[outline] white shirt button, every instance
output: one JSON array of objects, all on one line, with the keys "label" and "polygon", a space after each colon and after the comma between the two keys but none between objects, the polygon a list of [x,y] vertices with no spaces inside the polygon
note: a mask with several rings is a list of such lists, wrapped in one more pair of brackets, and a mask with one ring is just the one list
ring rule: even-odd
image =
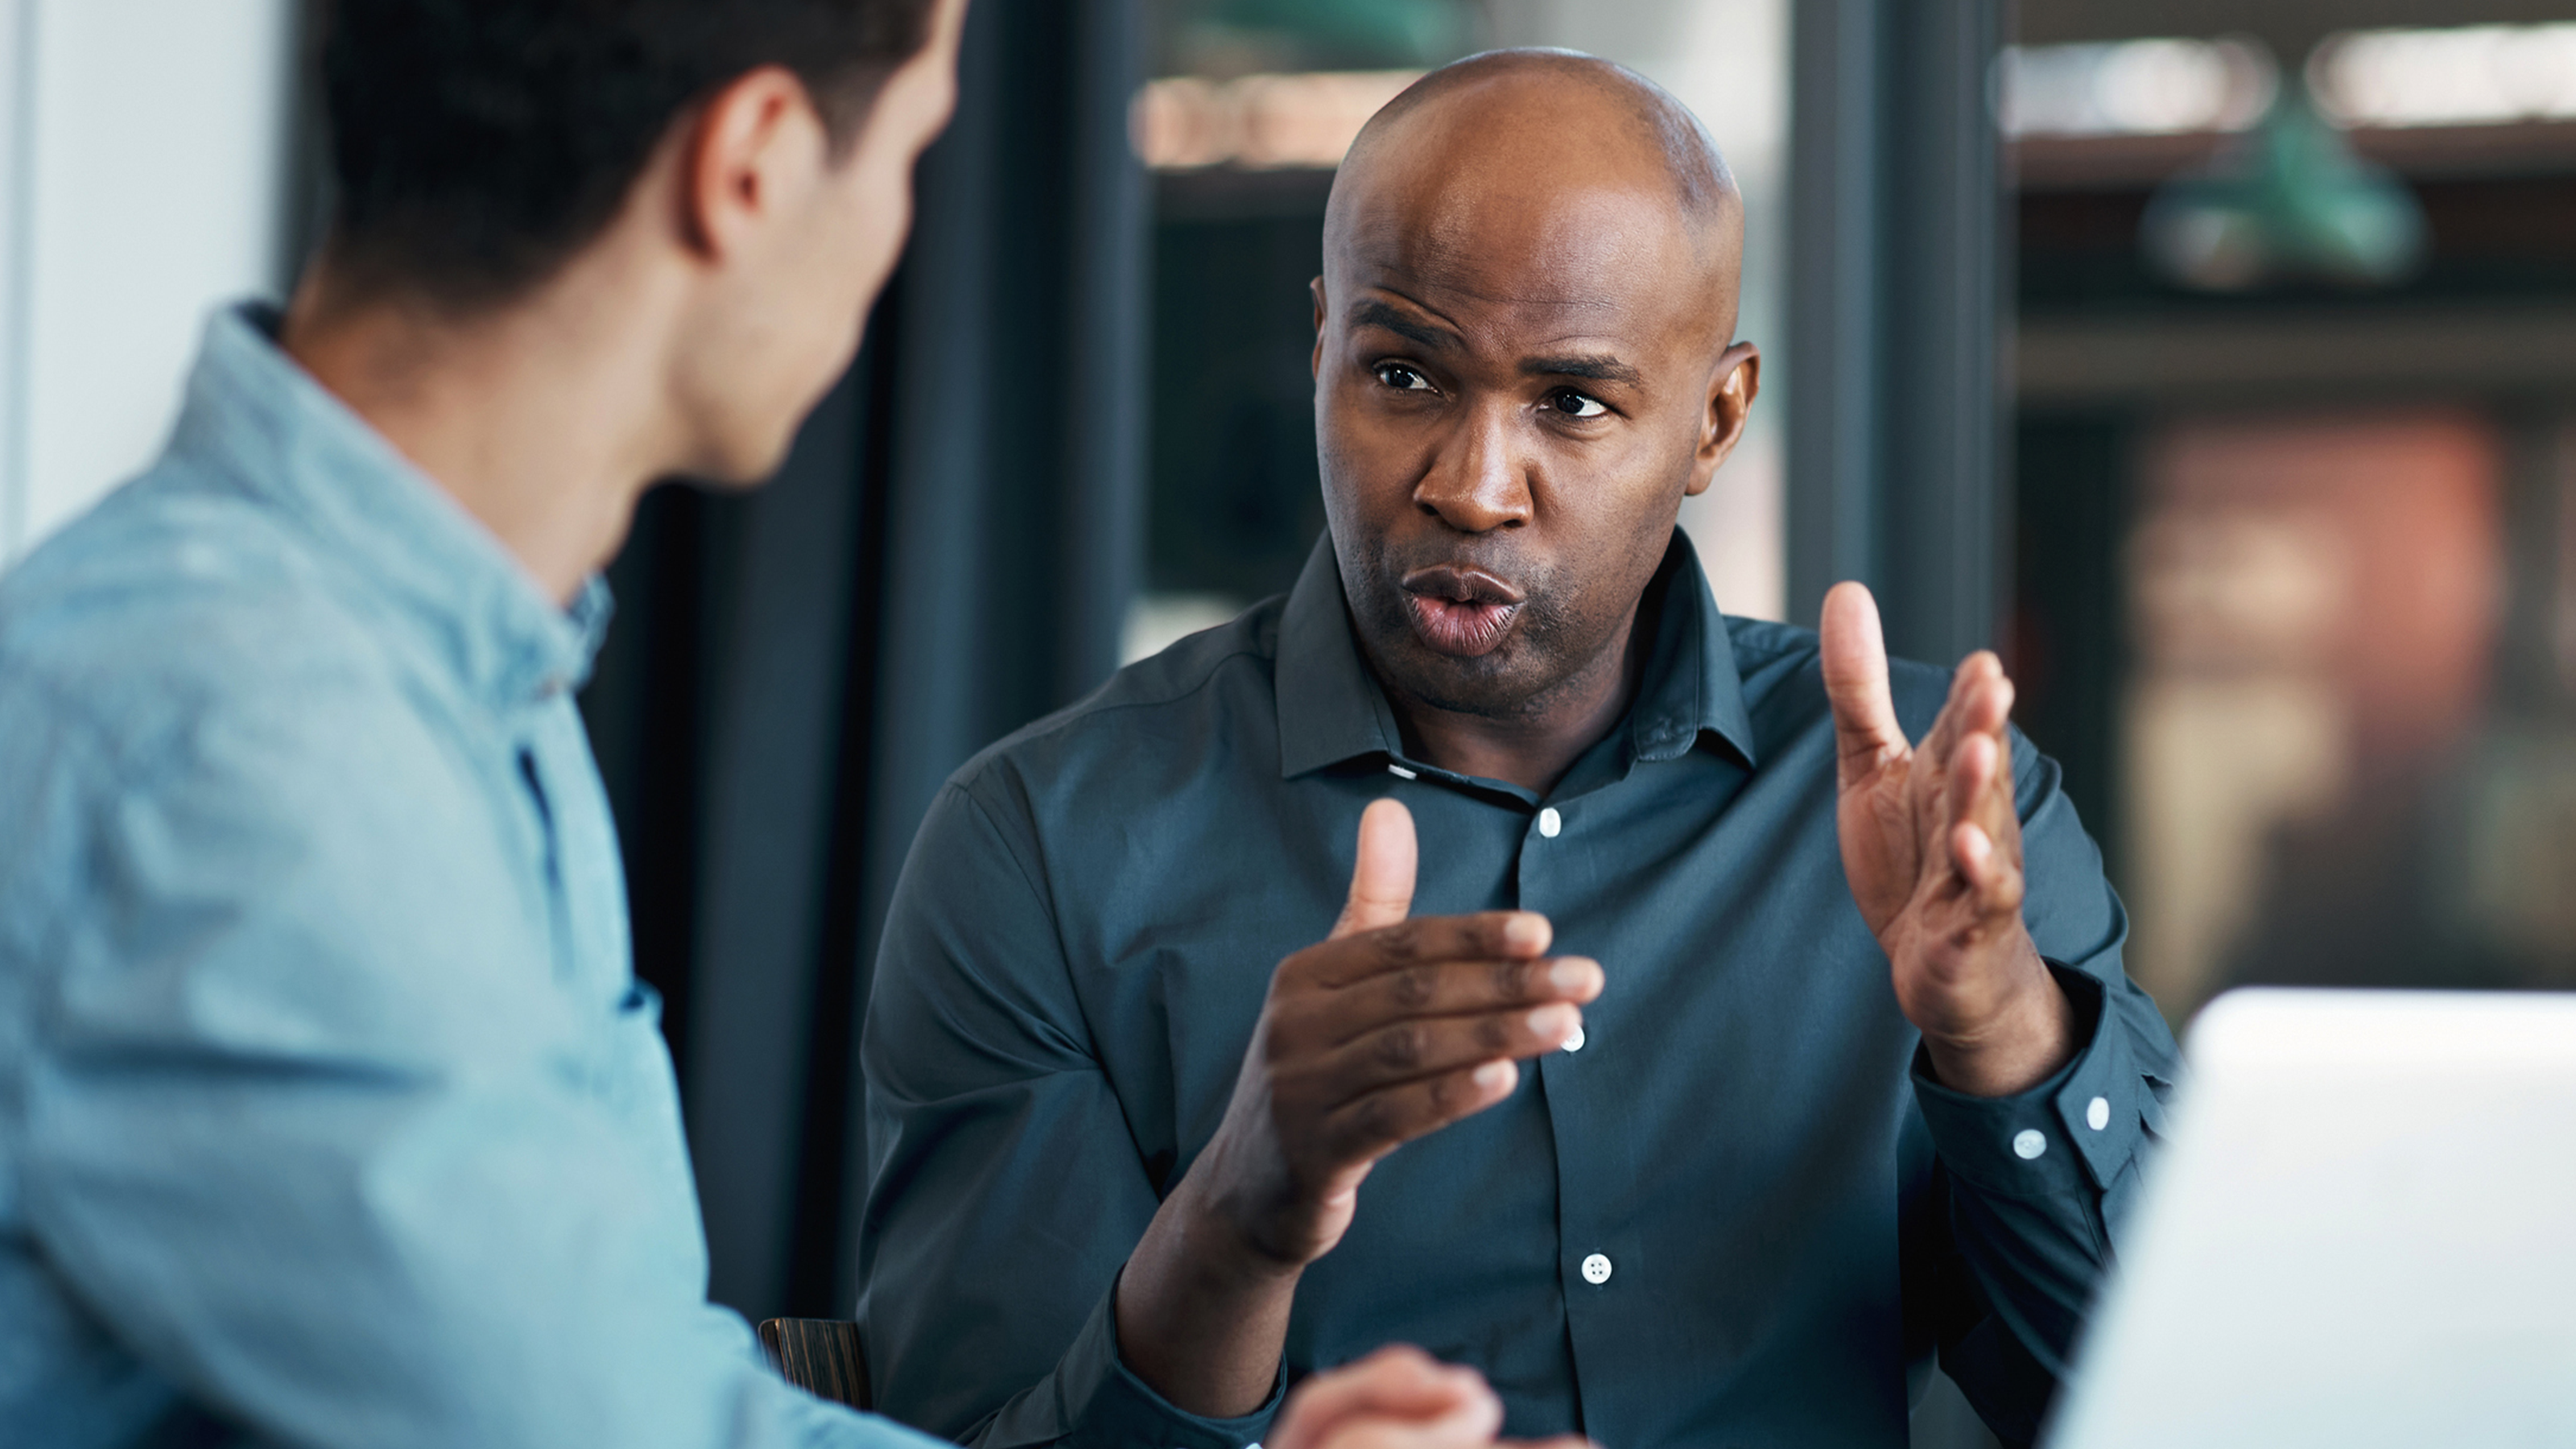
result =
[{"label": "white shirt button", "polygon": [[1586,1282],[1596,1286],[1606,1283],[1612,1275],[1612,1264],[1606,1256],[1596,1253],[1585,1257],[1579,1269]]},{"label": "white shirt button", "polygon": [[1538,824],[1541,835],[1547,838],[1555,838],[1560,834],[1562,827],[1562,819],[1560,814],[1553,806],[1540,810],[1538,817]]},{"label": "white shirt button", "polygon": [[2025,1160],[2037,1159],[2046,1151],[2047,1141],[2044,1135],[2036,1130],[2022,1130],[2012,1140],[2012,1148],[2017,1156]]},{"label": "white shirt button", "polygon": [[1561,1044],[1561,1050],[1569,1053],[1581,1051],[1587,1042],[1586,1032],[1579,1023],[1572,1035]]},{"label": "white shirt button", "polygon": [[2110,1118],[2110,1107],[2106,1098],[2099,1096],[2092,1098],[2086,1110],[2086,1120],[2088,1127],[2095,1131],[2102,1131],[2107,1128]]}]

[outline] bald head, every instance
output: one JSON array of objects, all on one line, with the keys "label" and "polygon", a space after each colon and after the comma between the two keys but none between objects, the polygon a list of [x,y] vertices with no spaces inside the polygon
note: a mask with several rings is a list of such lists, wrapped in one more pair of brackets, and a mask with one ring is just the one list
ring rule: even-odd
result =
[{"label": "bald head", "polygon": [[1513,51],[1478,56],[1429,75],[1372,118],[1338,172],[1327,213],[1323,275],[1314,281],[1317,446],[1328,520],[1352,621],[1377,676],[1410,719],[1484,720],[1501,732],[1587,731],[1620,708],[1629,633],[1672,540],[1681,500],[1705,489],[1740,437],[1759,384],[1759,350],[1734,339],[1742,205],[1724,164],[1696,119],[1662,90],[1625,69],[1565,52]]},{"label": "bald head", "polygon": [[1666,90],[1624,66],[1568,51],[1517,48],[1475,55],[1430,73],[1376,113],[1359,134],[1335,177],[1323,236],[1328,265],[1336,250],[1407,227],[1458,221],[1463,211],[1542,206],[1612,190],[1660,200],[1667,223],[1688,243],[1700,298],[1722,312],[1731,336],[1741,261],[1743,221],[1740,193],[1715,143],[1698,118]]}]

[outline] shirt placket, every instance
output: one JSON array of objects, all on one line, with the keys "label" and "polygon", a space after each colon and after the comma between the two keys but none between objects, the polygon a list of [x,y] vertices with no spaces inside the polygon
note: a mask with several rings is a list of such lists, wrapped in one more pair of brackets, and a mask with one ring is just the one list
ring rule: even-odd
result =
[{"label": "shirt placket", "polygon": [[[1621,1046],[1610,1014],[1587,1007],[1585,1024],[1565,1044],[1536,1063],[1556,1152],[1558,1213],[1557,1268],[1573,1359],[1575,1397],[1584,1430],[1598,1438],[1605,1429],[1595,1406],[1616,1402],[1620,1345],[1639,1331],[1640,1294],[1652,1274],[1627,1196],[1628,1186],[1644,1179],[1630,1151],[1636,1135],[1624,1129],[1607,1068]],[[1585,821],[1607,817],[1605,790],[1562,803],[1543,805],[1529,820],[1520,843],[1517,878],[1521,908],[1546,915],[1559,926],[1560,950],[1582,951],[1583,943],[1566,939],[1565,925],[1579,909],[1586,890],[1576,852],[1586,849]]]},{"label": "shirt placket", "polygon": [[623,990],[631,971],[622,870],[604,791],[592,766],[579,717],[560,691],[536,707],[524,738],[548,799],[549,846],[555,873],[553,904],[575,967],[571,978],[582,992],[607,1000]]}]

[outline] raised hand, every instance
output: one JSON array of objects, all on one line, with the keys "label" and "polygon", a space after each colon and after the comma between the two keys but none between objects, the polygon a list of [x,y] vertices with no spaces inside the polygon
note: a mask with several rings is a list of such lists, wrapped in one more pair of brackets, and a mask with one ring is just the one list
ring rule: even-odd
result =
[{"label": "raised hand", "polygon": [[1919,747],[1909,743],[1894,711],[1878,612],[1866,587],[1845,582],[1828,593],[1822,618],[1823,672],[1836,723],[1838,762],[1838,836],[1848,882],[1864,920],[1889,958],[1898,1005],[1924,1036],[1934,1069],[1946,1086],[1980,1095],[2007,1095],[2035,1085],[2061,1067],[2073,1050],[2073,1011],[2030,940],[2021,912],[2025,883],[2006,729],[2014,692],[1995,655],[1981,650],[1959,665],[1945,706]]},{"label": "raised hand", "polygon": [[1225,1119],[1200,1162],[1213,1205],[1254,1251],[1282,1264],[1301,1266],[1330,1251],[1352,1220],[1359,1185],[1374,1164],[1398,1146],[1494,1104],[1518,1081],[1515,1061],[1556,1049],[1579,1029],[1580,1009],[1602,990],[1602,970],[1588,959],[1543,957],[1552,935],[1546,918],[1522,911],[1408,920],[1417,864],[1410,812],[1389,798],[1364,811],[1349,901],[1327,940],[1289,957],[1278,967]]},{"label": "raised hand", "polygon": [[1359,1187],[1375,1163],[1401,1145],[1499,1102],[1517,1083],[1517,1062],[1560,1047],[1580,1027],[1580,1005],[1597,997],[1605,979],[1595,961],[1545,956],[1552,934],[1545,918],[1524,911],[1410,919],[1417,850],[1410,814],[1395,800],[1377,800],[1363,813],[1350,897],[1328,939],[1285,958],[1276,969],[1226,1113],[1211,1141],[1172,1190],[1120,1276],[1116,1304],[1120,1348],[1129,1366],[1175,1405],[1209,1417],[1239,1417],[1260,1405],[1272,1385],[1298,1275],[1339,1241],[1354,1217]]},{"label": "raised hand", "polygon": [[[1484,1380],[1471,1368],[1443,1366],[1415,1347],[1397,1345],[1383,1348],[1354,1363],[1309,1377],[1291,1393],[1266,1441],[1274,1449],[1490,1449],[1503,1420],[1501,1403]],[[1568,1435],[1526,1449],[1588,1449],[1588,1441]]]}]

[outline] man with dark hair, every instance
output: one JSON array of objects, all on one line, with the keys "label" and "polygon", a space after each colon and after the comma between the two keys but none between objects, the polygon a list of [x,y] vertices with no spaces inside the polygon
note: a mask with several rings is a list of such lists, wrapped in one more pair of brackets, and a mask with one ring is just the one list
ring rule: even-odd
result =
[{"label": "man with dark hair", "polygon": [[[609,1446],[892,1445],[917,1437],[793,1391],[764,1368],[740,1319],[705,1302],[705,1250],[655,998],[632,978],[615,834],[571,699],[607,619],[597,571],[618,546],[643,488],[673,473],[747,486],[776,467],[799,420],[847,364],[908,228],[911,167],[950,113],[963,0],[346,0],[324,44],[338,194],[329,240],[284,314],[251,305],[214,318],[166,456],[0,582],[0,1441],[13,1445]],[[1501,1408],[1473,1376],[1393,1352],[1317,1387],[1279,1437],[1299,1447],[1488,1444]]]},{"label": "man with dark hair", "polygon": [[2012,691],[1993,655],[1891,674],[1866,590],[1838,588],[1817,633],[1719,616],[1676,514],[1735,447],[1757,390],[1759,355],[1734,335],[1742,208],[1707,134],[1669,95],[1617,67],[1559,52],[1498,52],[1434,72],[1370,121],[1334,179],[1314,293],[1316,422],[1328,529],[1293,592],[1181,643],[967,764],[931,809],[891,908],[863,1041],[873,1182],[862,1233],[862,1335],[905,1418],[987,1447],[1120,1442],[1229,1449],[1266,1436],[1282,1385],[1391,1337],[1482,1368],[1519,1433],[1581,1431],[1618,1449],[1720,1444],[1900,1446],[1934,1354],[2008,1441],[2032,1438],[2128,1203],[2174,1053],[2161,1017],[2120,969],[2124,918],[2050,765],[2007,725]]}]

